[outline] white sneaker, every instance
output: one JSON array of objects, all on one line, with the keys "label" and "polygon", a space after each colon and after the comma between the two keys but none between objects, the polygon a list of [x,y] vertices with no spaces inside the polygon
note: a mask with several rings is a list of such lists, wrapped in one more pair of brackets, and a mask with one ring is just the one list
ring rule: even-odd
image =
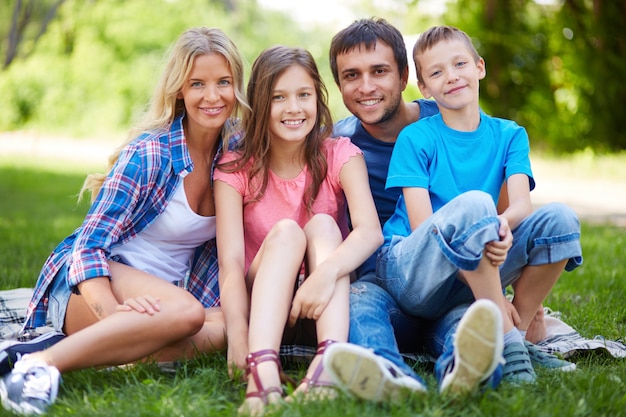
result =
[{"label": "white sneaker", "polygon": [[60,378],[60,374],[56,367],[46,365],[43,361],[32,359],[28,359],[27,355],[17,362],[11,372],[0,379],[0,394],[4,408],[13,412],[24,415],[41,414],[45,413],[47,407],[53,403],[57,396]]},{"label": "white sneaker", "polygon": [[503,318],[498,306],[490,300],[481,299],[474,302],[468,309],[463,316],[457,327],[454,338],[454,358],[441,381],[440,388],[440,393],[466,394],[473,391],[485,380],[490,377],[500,363],[504,363],[503,354]]},{"label": "white sneaker", "polygon": [[376,354],[372,350],[348,343],[336,343],[328,346],[323,358],[324,368],[338,387],[362,399],[378,402],[399,402],[405,399],[415,392],[420,393],[426,392],[426,388],[422,382],[417,379],[407,375],[390,361]]}]

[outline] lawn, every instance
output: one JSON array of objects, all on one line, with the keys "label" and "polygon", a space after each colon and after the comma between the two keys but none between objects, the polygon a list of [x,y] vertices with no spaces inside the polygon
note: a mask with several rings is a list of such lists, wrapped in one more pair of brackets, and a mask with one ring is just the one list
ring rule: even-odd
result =
[{"label": "lawn", "polygon": [[[504,384],[496,390],[459,400],[446,399],[436,394],[436,382],[429,369],[420,364],[419,371],[426,379],[431,392],[427,395],[416,396],[401,404],[379,405],[358,401],[341,394],[339,400],[292,404],[279,409],[273,415],[298,416],[505,416],[626,416],[626,362],[599,354],[589,354],[575,357],[579,369],[573,373],[552,373],[539,369],[537,384],[521,388]],[[203,356],[181,364],[174,372],[164,372],[154,365],[147,364],[129,368],[77,371],[64,375],[58,400],[48,414],[54,416],[234,416],[244,396],[245,384],[228,379],[224,356],[220,354]],[[13,162],[4,157],[0,162],[0,289],[33,286],[42,263],[56,244],[80,224],[87,208],[85,204],[77,205],[76,196],[87,170],[57,166],[38,166]],[[573,272],[564,274],[545,304],[562,313],[562,319],[588,338],[600,335],[613,340],[626,337],[626,229],[610,226],[583,223],[582,240],[585,264]],[[302,377],[302,368],[290,365],[286,370],[295,377]],[[10,414],[0,409],[1,416]]]}]

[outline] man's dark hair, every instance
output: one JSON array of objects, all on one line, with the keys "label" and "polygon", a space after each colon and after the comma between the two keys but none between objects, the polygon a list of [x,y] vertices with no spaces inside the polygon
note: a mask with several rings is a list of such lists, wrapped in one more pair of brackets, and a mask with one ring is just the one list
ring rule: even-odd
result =
[{"label": "man's dark hair", "polygon": [[357,48],[363,47],[368,51],[374,49],[378,41],[385,43],[392,48],[399,72],[402,75],[408,66],[408,61],[405,43],[402,35],[399,30],[385,20],[385,19],[373,17],[368,19],[361,19],[354,22],[349,26],[337,33],[332,39],[329,54],[329,60],[333,76],[336,83],[339,84],[339,77],[336,59],[338,55],[349,52]]}]

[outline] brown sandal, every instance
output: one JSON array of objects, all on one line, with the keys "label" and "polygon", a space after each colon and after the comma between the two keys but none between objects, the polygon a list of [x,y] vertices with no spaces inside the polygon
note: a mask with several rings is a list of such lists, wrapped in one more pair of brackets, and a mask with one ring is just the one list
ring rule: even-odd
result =
[{"label": "brown sandal", "polygon": [[248,354],[246,358],[247,367],[245,374],[247,378],[251,373],[255,384],[257,391],[246,393],[246,398],[257,398],[261,399],[264,405],[268,405],[268,395],[272,393],[279,393],[282,397],[283,391],[282,387],[275,387],[264,388],[259,376],[256,366],[260,363],[270,361],[275,363],[282,380],[284,374],[279,360],[278,353],[272,349],[266,349]]},{"label": "brown sandal", "polygon": [[[324,371],[323,360],[320,361],[310,377],[306,377],[301,380],[300,386],[306,385],[303,389],[299,388],[290,395],[286,400],[290,402],[296,400],[296,397],[303,396],[304,401],[308,401],[310,399],[332,399],[337,396],[337,392],[333,383],[329,381],[320,381],[319,379]],[[318,344],[316,352],[316,356],[322,356],[328,346],[336,342],[335,340],[327,339]]]}]

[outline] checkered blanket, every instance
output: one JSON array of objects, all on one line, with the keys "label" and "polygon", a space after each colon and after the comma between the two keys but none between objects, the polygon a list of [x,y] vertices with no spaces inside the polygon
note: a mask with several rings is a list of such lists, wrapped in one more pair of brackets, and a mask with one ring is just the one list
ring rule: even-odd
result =
[{"label": "checkered blanket", "polygon": [[[547,308],[545,317],[547,330],[547,337],[536,345],[542,350],[548,353],[557,353],[568,359],[584,352],[608,354],[616,358],[626,358],[626,345],[620,340],[615,341],[607,340],[601,336],[597,336],[592,339],[588,339],[582,336],[573,328],[561,320],[560,312],[554,312]],[[10,290],[0,291],[0,340],[16,339],[27,340],[42,333],[53,330],[49,323],[44,327],[38,328],[26,334],[22,333],[22,326],[24,322],[27,306],[33,292],[29,287]],[[281,347],[281,356],[286,359],[295,361],[308,360],[314,356],[316,348],[307,346],[290,345]],[[422,355],[410,355],[406,357],[419,361],[429,361]]]}]

